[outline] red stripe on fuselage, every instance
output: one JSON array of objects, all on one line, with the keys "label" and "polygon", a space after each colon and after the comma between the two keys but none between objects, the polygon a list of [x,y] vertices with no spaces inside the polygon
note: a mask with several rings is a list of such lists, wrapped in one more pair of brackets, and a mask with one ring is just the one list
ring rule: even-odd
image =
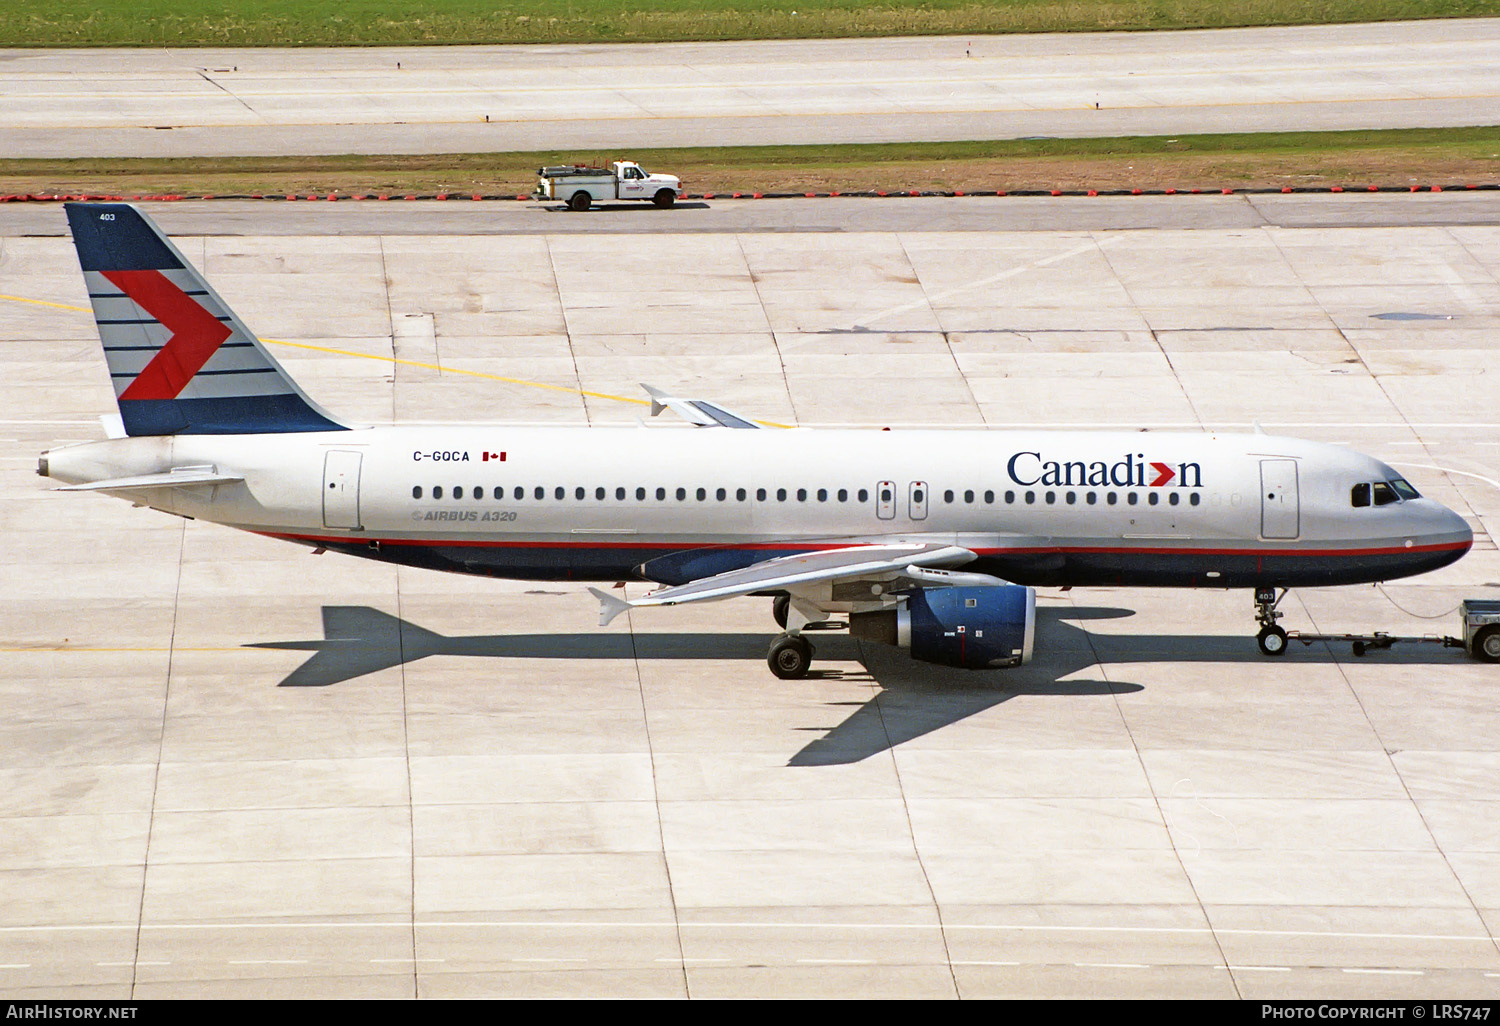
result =
[{"label": "red stripe on fuselage", "polygon": [[138,305],[171,332],[170,338],[120,396],[122,400],[174,400],[233,331],[157,270],[102,271],[104,277],[123,291]]}]

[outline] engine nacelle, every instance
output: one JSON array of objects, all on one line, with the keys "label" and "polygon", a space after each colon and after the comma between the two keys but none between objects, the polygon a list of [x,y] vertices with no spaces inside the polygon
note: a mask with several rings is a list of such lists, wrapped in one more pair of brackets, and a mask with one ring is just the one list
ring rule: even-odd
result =
[{"label": "engine nacelle", "polygon": [[1035,590],[1029,587],[1007,585],[995,587],[918,588],[905,595],[894,609],[850,615],[850,635],[907,648],[916,660],[963,668],[984,669],[1019,665],[1029,662],[1033,654],[1035,623]]}]

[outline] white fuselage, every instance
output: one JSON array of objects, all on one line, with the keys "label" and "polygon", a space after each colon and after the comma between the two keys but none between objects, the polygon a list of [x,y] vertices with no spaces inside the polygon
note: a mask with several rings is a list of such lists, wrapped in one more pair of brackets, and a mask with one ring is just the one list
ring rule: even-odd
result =
[{"label": "white fuselage", "polygon": [[364,556],[441,569],[517,578],[616,580],[638,568],[653,581],[680,583],[793,551],[888,539],[941,540],[978,552],[980,569],[1023,584],[1107,583],[1225,587],[1351,583],[1423,573],[1461,557],[1473,536],[1461,518],[1433,500],[1414,498],[1357,508],[1350,501],[1353,486],[1398,478],[1381,462],[1339,447],[1262,434],[834,429],[756,430],[496,425],[406,426],[267,435],[189,435],[127,438],[56,449],[45,457],[48,476],[75,484],[203,466],[242,477],[242,482],[131,491],[128,498],[173,513]]}]

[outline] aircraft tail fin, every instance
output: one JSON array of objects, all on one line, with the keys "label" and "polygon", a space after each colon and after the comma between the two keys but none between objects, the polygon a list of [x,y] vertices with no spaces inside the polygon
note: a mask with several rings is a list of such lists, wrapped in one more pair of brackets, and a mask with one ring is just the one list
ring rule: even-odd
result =
[{"label": "aircraft tail fin", "polygon": [[115,391],[126,435],[285,433],[344,429],[302,392],[263,346],[142,210],[125,203],[67,203],[65,208]]}]

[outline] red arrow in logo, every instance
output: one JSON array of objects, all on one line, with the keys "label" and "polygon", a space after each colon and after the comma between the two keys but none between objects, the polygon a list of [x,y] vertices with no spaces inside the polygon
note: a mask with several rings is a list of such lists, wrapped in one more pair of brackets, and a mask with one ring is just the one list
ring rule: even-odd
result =
[{"label": "red arrow in logo", "polygon": [[119,398],[130,400],[168,400],[176,398],[191,380],[232,333],[232,329],[220,321],[157,270],[103,271],[103,276],[122,290],[139,306],[171,332],[167,341]]},{"label": "red arrow in logo", "polygon": [[1150,487],[1160,487],[1166,484],[1176,476],[1176,472],[1168,465],[1158,462],[1152,462],[1150,465],[1158,471],[1158,477],[1150,483]]}]

